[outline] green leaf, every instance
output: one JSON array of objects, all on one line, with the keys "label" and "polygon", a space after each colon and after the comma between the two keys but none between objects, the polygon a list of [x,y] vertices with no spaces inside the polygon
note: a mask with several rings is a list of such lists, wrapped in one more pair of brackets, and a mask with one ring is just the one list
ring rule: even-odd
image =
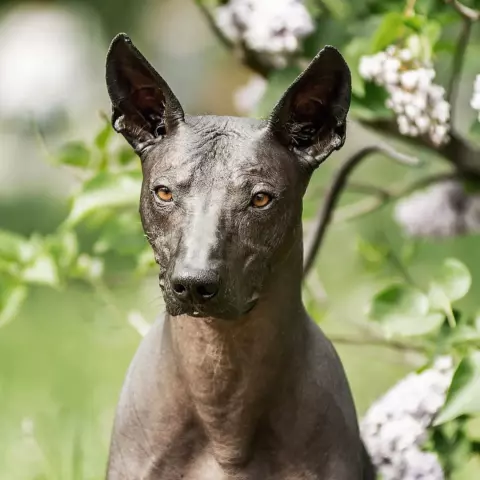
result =
[{"label": "green leaf", "polygon": [[435,425],[439,425],[452,420],[460,416],[476,414],[480,413],[480,351],[476,351],[462,359],[456,370],[449,389],[444,407],[435,421]]},{"label": "green leaf", "polygon": [[352,95],[351,112],[355,117],[368,121],[383,119],[389,119],[393,118],[393,112],[386,107],[386,101],[388,97],[388,94],[385,89],[370,82],[365,82],[365,92],[363,98],[355,94]]},{"label": "green leaf", "polygon": [[138,255],[145,247],[146,243],[140,221],[136,212],[114,216],[105,226],[102,230],[100,237],[93,247],[96,254],[103,254],[109,251],[114,251],[122,255]]},{"label": "green leaf", "polygon": [[93,257],[86,254],[81,254],[78,258],[76,263],[72,269],[71,274],[74,277],[80,278],[85,280],[94,281],[100,279],[104,272],[104,263],[102,259],[97,257]]},{"label": "green leaf", "polygon": [[373,297],[369,310],[369,316],[371,320],[378,322],[389,336],[397,335],[402,336],[410,336],[423,335],[431,332],[439,327],[443,321],[443,315],[439,314],[428,314],[429,306],[428,298],[419,290],[410,286],[400,285],[393,285],[383,290]]},{"label": "green leaf", "polygon": [[48,238],[46,243],[47,249],[52,255],[58,265],[64,269],[67,269],[71,266],[78,254],[78,240],[74,232],[68,230],[58,232],[56,235]]},{"label": "green leaf", "polygon": [[137,275],[141,276],[145,275],[153,269],[157,267],[155,260],[154,255],[150,246],[147,246],[138,254],[137,259],[137,264],[136,271]]},{"label": "green leaf", "polygon": [[104,126],[96,136],[94,142],[95,146],[102,152],[105,152],[106,149],[112,136],[113,131],[113,127],[111,126],[110,122],[105,122]]},{"label": "green leaf", "polygon": [[117,156],[117,160],[120,165],[125,166],[130,164],[133,162],[138,160],[137,156],[134,152],[131,147],[123,147],[118,151]]},{"label": "green leaf", "polygon": [[389,253],[389,247],[381,244],[376,243],[376,244],[364,239],[360,237],[357,240],[356,249],[358,253],[364,262],[366,267],[375,268],[379,268],[386,260]]},{"label": "green leaf", "polygon": [[392,12],[385,15],[379,27],[373,36],[371,47],[372,52],[375,53],[383,50],[390,45],[396,42],[401,36],[404,30],[404,22],[405,18],[403,14],[398,12]]},{"label": "green leaf", "polygon": [[473,344],[480,345],[480,331],[467,325],[458,325],[455,329],[450,332],[453,332],[449,335],[451,343],[455,345],[468,344]]},{"label": "green leaf", "polygon": [[0,274],[5,274],[10,277],[17,278],[19,277],[21,268],[21,265],[14,261],[11,261],[5,260],[0,257]]},{"label": "green leaf", "polygon": [[440,23],[434,20],[431,20],[427,22],[422,31],[422,36],[424,36],[428,42],[431,50],[432,51],[435,49],[436,45],[439,40],[441,36],[442,31],[442,27]]},{"label": "green leaf", "polygon": [[436,54],[440,53],[444,53],[453,54],[456,50],[456,43],[453,42],[449,40],[439,40],[435,43],[434,47],[434,51]]},{"label": "green leaf", "polygon": [[52,256],[46,252],[42,252],[36,257],[31,265],[30,265],[22,272],[21,277],[24,282],[34,284],[46,285],[55,287],[59,285],[59,275],[57,266]]},{"label": "green leaf", "polygon": [[139,200],[142,179],[141,172],[127,172],[114,174],[105,172],[101,172],[88,182],[84,184],[83,189],[78,195],[74,197],[71,210],[66,222],[66,225],[70,227],[74,226],[97,210],[114,209],[129,206],[136,206]]},{"label": "green leaf", "polygon": [[448,319],[449,324],[452,328],[456,326],[456,321],[453,313],[451,305],[450,300],[444,291],[438,284],[432,283],[429,290],[428,295],[429,300],[431,309],[435,310],[439,310],[445,313]]},{"label": "green leaf", "polygon": [[19,311],[27,296],[28,291],[25,285],[10,284],[5,280],[0,279],[0,327],[4,326],[10,322],[18,315]]},{"label": "green leaf", "polygon": [[404,24],[409,28],[417,32],[421,32],[424,27],[426,22],[426,18],[423,16],[419,15],[416,15],[412,16],[404,17],[403,20]]},{"label": "green leaf", "polygon": [[63,146],[59,153],[57,157],[57,162],[63,165],[67,165],[84,168],[88,166],[90,162],[91,156],[90,150],[86,147],[84,143],[80,142],[69,142]]},{"label": "green leaf", "polygon": [[28,240],[20,235],[9,231],[4,230],[0,230],[0,259],[6,260],[20,262],[24,259],[25,251],[27,248]]},{"label": "green leaf", "polygon": [[433,283],[436,289],[441,289],[450,302],[453,302],[462,298],[467,294],[471,286],[472,278],[468,269],[461,261],[451,258],[445,260],[439,272],[435,277]]}]

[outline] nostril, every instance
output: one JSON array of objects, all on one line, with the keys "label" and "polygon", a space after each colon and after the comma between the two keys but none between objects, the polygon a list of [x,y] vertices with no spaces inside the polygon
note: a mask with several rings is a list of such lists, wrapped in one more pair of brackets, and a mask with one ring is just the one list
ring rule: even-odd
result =
[{"label": "nostril", "polygon": [[186,289],[187,290],[185,286],[179,283],[176,283],[172,285],[174,292],[178,295],[182,295],[186,293]]},{"label": "nostril", "polygon": [[217,294],[218,290],[218,288],[217,284],[212,283],[210,284],[203,284],[198,286],[197,288],[197,292],[199,296],[205,299],[209,299],[213,297]]}]

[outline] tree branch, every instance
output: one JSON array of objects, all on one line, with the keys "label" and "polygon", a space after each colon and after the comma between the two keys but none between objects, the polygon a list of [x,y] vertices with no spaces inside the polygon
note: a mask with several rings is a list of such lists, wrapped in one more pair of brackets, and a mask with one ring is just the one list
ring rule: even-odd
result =
[{"label": "tree branch", "polygon": [[451,4],[455,9],[463,18],[467,19],[471,22],[478,21],[480,20],[480,11],[471,8],[464,5],[457,0],[445,0],[446,4]]},{"label": "tree branch", "polygon": [[225,35],[218,25],[211,9],[204,4],[201,0],[197,0],[196,3],[206,19],[208,25],[226,48],[233,51],[234,55],[244,64],[253,71],[266,78],[271,72],[271,68],[261,63],[257,58],[254,52],[250,51],[245,45],[238,45]]},{"label": "tree branch", "polygon": [[347,159],[337,172],[334,177],[318,216],[314,222],[310,239],[305,250],[304,263],[304,278],[307,274],[312,266],[317,252],[321,245],[328,227],[332,219],[333,213],[342,192],[346,185],[348,177],[355,168],[368,156],[375,153],[382,153],[391,159],[400,163],[412,166],[418,164],[418,160],[398,152],[392,148],[386,145],[379,144],[365,147],[360,150]]},{"label": "tree branch", "polygon": [[[434,154],[440,155],[457,169],[463,173],[476,176],[480,179],[480,148],[472,144],[460,135],[453,129],[450,134],[450,141],[441,147],[437,147],[431,143],[427,137],[414,137],[408,138],[409,142],[414,145],[422,148]],[[373,120],[359,119],[358,122],[365,127],[373,130],[377,133],[391,135],[405,141],[405,136],[400,133],[395,122],[388,120]]]}]

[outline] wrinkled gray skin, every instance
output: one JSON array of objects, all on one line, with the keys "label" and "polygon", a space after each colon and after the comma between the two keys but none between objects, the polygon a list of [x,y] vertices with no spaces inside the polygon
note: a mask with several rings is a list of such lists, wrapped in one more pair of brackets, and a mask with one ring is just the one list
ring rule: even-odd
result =
[{"label": "wrinkled gray skin", "polygon": [[[107,479],[222,480],[358,480],[372,478],[360,438],[354,405],[344,371],[331,344],[306,313],[301,300],[302,257],[302,198],[313,171],[332,151],[343,146],[350,96],[350,72],[339,52],[327,46],[285,94],[268,121],[212,116],[186,116],[167,84],[124,35],[115,37],[107,57],[107,84],[113,107],[113,125],[129,142],[141,158],[144,178],[140,206],[141,221],[160,268],[160,283],[168,313],[159,319],[141,344],[130,367],[121,394],[113,432]],[[251,199],[258,193],[268,194],[272,201],[262,209],[254,206]],[[162,201],[156,194],[160,186],[171,192],[171,201]]]}]

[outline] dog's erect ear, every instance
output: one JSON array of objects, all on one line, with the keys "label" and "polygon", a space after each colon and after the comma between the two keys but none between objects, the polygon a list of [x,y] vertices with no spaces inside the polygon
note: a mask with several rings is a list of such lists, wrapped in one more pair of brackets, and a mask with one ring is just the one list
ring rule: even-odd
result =
[{"label": "dog's erect ear", "polygon": [[130,38],[124,34],[119,34],[113,40],[107,55],[106,66],[106,80],[108,92],[112,103],[112,125],[116,131],[122,133],[135,150],[139,150],[144,143],[172,132],[184,119],[184,112],[179,102],[168,85],[131,42]]},{"label": "dog's erect ear", "polygon": [[334,151],[340,149],[344,144],[346,133],[346,119],[350,104],[351,96],[351,75],[348,66],[340,53],[334,47],[327,46],[317,54],[306,69],[287,90],[284,95],[274,109],[269,121],[269,129],[285,146],[298,153],[309,162],[314,169]]}]

